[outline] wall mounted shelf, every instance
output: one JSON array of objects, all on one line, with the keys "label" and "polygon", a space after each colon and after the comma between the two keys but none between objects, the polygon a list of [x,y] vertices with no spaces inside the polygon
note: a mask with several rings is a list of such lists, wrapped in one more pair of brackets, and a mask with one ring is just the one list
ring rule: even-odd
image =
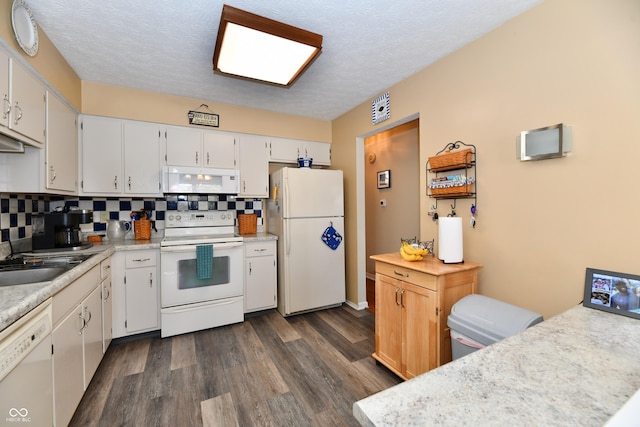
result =
[{"label": "wall mounted shelf", "polygon": [[[434,156],[429,158],[426,166],[427,176],[427,196],[431,198],[440,199],[453,199],[474,198],[474,206],[477,206],[476,177],[476,146],[463,143],[461,140],[448,144]],[[451,173],[458,170],[457,174]]]}]

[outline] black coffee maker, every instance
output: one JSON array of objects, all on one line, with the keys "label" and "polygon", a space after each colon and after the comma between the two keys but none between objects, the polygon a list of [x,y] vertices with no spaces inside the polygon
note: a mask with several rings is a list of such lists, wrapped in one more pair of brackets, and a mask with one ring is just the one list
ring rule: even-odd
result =
[{"label": "black coffee maker", "polygon": [[65,207],[62,211],[58,211],[32,215],[32,247],[33,251],[47,249],[78,249],[92,244],[82,243],[82,235],[80,229],[81,224],[89,223],[93,221],[92,211],[86,210],[75,210]]}]

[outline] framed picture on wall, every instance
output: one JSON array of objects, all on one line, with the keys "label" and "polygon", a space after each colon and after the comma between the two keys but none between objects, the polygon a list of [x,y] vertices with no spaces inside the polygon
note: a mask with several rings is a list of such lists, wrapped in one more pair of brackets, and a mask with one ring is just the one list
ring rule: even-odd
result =
[{"label": "framed picture on wall", "polygon": [[385,171],[381,171],[377,172],[377,188],[379,189],[390,188],[391,184],[391,179],[390,170],[383,170]]}]

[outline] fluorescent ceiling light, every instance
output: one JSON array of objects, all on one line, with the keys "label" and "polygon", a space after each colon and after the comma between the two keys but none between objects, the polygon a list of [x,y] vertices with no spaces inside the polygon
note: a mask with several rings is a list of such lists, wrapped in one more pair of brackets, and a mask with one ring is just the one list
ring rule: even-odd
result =
[{"label": "fluorescent ceiling light", "polygon": [[214,72],[284,86],[290,86],[320,53],[322,48],[322,36],[308,31],[224,5],[222,13],[213,59]]}]

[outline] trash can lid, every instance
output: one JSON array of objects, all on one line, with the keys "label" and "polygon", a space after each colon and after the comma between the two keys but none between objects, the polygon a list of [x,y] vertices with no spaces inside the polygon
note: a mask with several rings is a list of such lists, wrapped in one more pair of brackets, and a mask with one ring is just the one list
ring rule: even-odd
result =
[{"label": "trash can lid", "polygon": [[465,297],[455,303],[448,318],[447,323],[450,328],[471,338],[483,344],[488,345],[522,331],[529,327],[541,322],[543,319],[541,315],[532,311],[478,294],[473,294]]}]

